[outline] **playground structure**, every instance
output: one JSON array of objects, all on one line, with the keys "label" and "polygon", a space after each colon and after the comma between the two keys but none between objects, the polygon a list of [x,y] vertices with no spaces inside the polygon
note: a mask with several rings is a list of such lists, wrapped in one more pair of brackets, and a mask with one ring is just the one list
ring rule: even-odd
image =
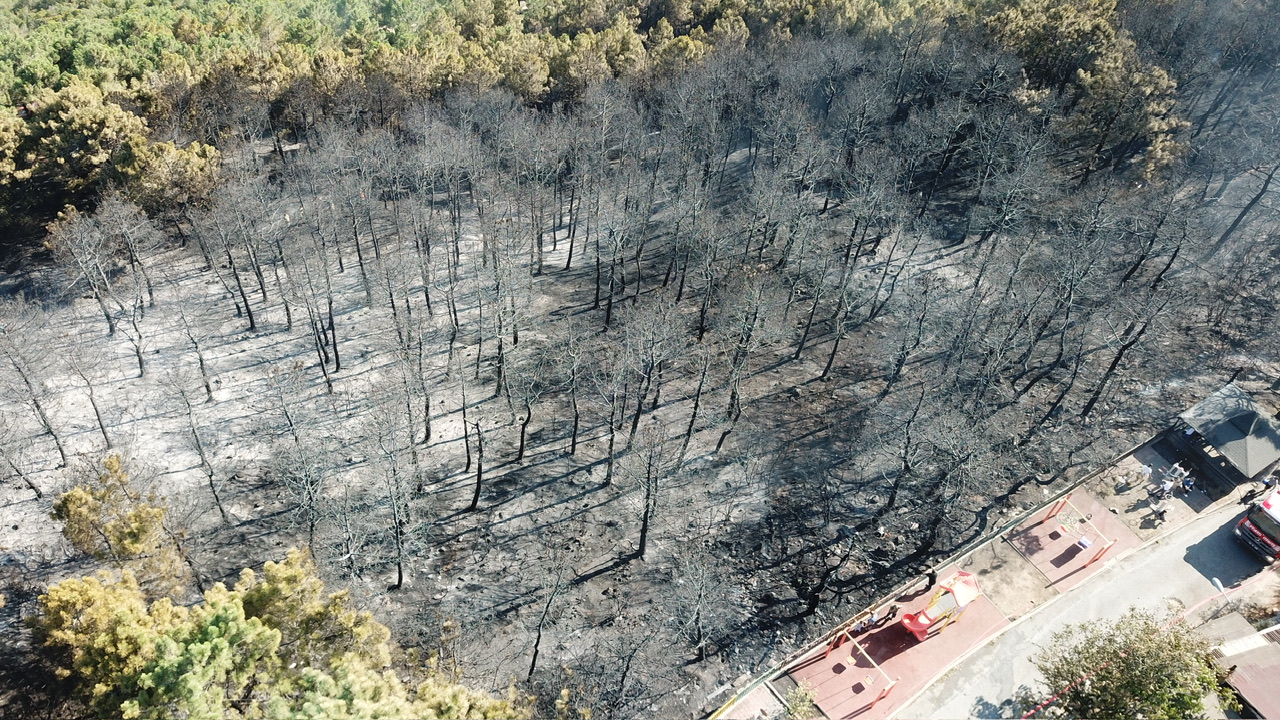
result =
[{"label": "playground structure", "polygon": [[[1060,530],[1064,536],[1073,536],[1077,538],[1075,544],[1086,551],[1095,545],[1099,546],[1094,555],[1085,563],[1085,568],[1101,559],[1116,542],[1116,538],[1108,538],[1092,521],[1092,516],[1079,510],[1071,501],[1072,494],[1069,494],[1052,504],[1037,525],[1053,520],[1057,521]],[[1062,514],[1068,509],[1072,511],[1067,516]]]},{"label": "playground structure", "polygon": [[[944,589],[945,599],[920,592],[917,575],[836,627],[817,642],[797,652],[740,687],[722,686],[708,700],[732,690],[732,695],[710,715],[711,720],[752,717],[778,717],[786,710],[784,698],[791,681],[809,686],[824,717],[835,719],[886,720],[964,655],[1009,625],[1012,619],[1033,612],[1042,601],[1062,594],[1106,566],[1106,556],[1140,546],[1141,540],[1120,516],[1112,516],[1102,498],[1123,494],[1152,480],[1160,462],[1145,442],[1123,453],[1113,464],[1079,478],[1062,493],[1072,493],[1064,502],[1062,494],[1048,498],[1044,505],[1024,511],[979,542],[946,560],[933,563],[947,587],[955,587],[953,575],[964,566],[990,588],[965,605],[966,620],[947,632],[933,632],[950,626],[962,613],[959,602],[943,611],[955,598]],[[881,624],[899,624],[909,614],[925,629],[923,638]],[[1126,472],[1122,482],[1097,494],[1088,484],[1117,477],[1117,470]],[[865,675],[881,669],[875,684],[892,679],[884,688],[867,687]],[[902,603],[898,618],[881,610]],[[1086,567],[1084,548],[1097,549]],[[861,661],[864,651],[877,662]],[[859,647],[845,646],[856,637]]]},{"label": "playground structure", "polygon": [[[869,672],[862,677],[861,684],[864,691],[876,686],[878,678],[883,680],[884,684],[865,708],[874,708],[877,703],[886,698],[899,682],[901,678],[892,678],[868,652],[865,647],[854,638],[849,629],[844,629],[831,639],[827,646],[824,658],[830,656],[832,652],[848,643],[852,645],[858,654],[868,662],[874,672]],[[858,659],[851,650],[845,660],[849,669],[858,668]]]},{"label": "playground structure", "polygon": [[965,571],[958,571],[942,583],[927,607],[918,613],[905,613],[900,624],[921,642],[927,639],[932,632],[940,632],[960,617],[971,602],[982,595],[975,576]]}]

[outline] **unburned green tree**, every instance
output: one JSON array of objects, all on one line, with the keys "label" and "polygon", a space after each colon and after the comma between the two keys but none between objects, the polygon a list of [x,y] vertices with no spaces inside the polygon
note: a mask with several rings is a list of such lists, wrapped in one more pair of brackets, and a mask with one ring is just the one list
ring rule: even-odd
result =
[{"label": "unburned green tree", "polygon": [[988,18],[986,24],[992,35],[1021,59],[1029,79],[1035,86],[1051,88],[1062,94],[1074,80],[1078,70],[1090,67],[1109,50],[1116,38],[1116,0],[1020,0]]},{"label": "unburned green tree", "polygon": [[510,699],[498,699],[465,687],[428,667],[416,689],[407,688],[392,664],[398,655],[387,629],[368,614],[351,608],[346,592],[327,594],[306,554],[293,549],[281,563],[267,562],[260,574],[245,570],[232,590],[219,583],[203,594],[203,602],[187,608],[162,599],[149,603],[133,574],[126,570],[116,576],[109,572],[54,584],[39,600],[39,614],[31,620],[36,637],[61,676],[74,679],[79,699],[97,717],[222,719],[227,718],[522,718],[526,713]]},{"label": "unburned green tree", "polygon": [[78,550],[96,559],[108,562],[118,570],[128,570],[139,578],[143,585],[162,595],[178,593],[185,587],[190,576],[176,538],[164,524],[168,508],[163,500],[143,490],[131,478],[120,455],[113,453],[102,460],[100,469],[90,472],[87,479],[59,496],[54,504],[52,518],[63,523],[62,534]]},{"label": "unburned green tree", "polygon": [[[1027,710],[1037,709],[1036,717],[1107,718],[1147,718],[1151,720],[1202,717],[1205,699],[1219,691],[1218,671],[1210,659],[1210,644],[1183,621],[1133,609],[1113,622],[1075,625],[1054,634],[1049,644],[1033,660],[1045,679],[1043,692],[1019,699]],[[1219,695],[1225,705],[1234,701],[1230,696]]]}]

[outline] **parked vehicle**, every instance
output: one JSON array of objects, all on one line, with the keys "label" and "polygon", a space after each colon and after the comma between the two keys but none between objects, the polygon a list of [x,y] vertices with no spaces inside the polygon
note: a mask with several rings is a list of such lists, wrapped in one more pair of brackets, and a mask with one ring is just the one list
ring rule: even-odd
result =
[{"label": "parked vehicle", "polygon": [[1234,532],[1237,538],[1251,550],[1261,557],[1269,564],[1280,558],[1280,490],[1276,490],[1260,502],[1254,503],[1236,525]]}]

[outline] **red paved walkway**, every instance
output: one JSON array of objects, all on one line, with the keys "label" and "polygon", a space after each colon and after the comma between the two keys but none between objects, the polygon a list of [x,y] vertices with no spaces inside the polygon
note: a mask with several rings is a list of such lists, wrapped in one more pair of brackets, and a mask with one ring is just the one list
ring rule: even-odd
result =
[{"label": "red paved walkway", "polygon": [[[1008,540],[1048,581],[1049,585],[1059,593],[1065,592],[1085,580],[1104,566],[1106,560],[1141,544],[1140,538],[1130,530],[1120,518],[1113,514],[1090,493],[1079,490],[1070,496],[1071,506],[1063,506],[1056,516],[1046,519],[1047,510],[1035,516],[1008,536]],[[1101,557],[1096,557],[1108,541],[1114,541]],[[1081,547],[1082,539],[1089,547]],[[1082,518],[1088,518],[1090,522],[1082,522]]]},{"label": "red paved walkway", "polygon": [[[999,606],[985,594],[973,601],[958,620],[920,642],[899,624],[904,613],[917,613],[929,604],[934,592],[922,590],[895,598],[900,610],[895,618],[881,627],[859,632],[853,636],[884,671],[882,675],[852,644],[846,643],[826,654],[827,645],[820,645],[781,672],[792,680],[813,687],[817,706],[832,720],[879,720],[891,716],[937,678],[948,666],[1010,625],[1005,611],[1017,616],[1086,580],[1120,554],[1141,544],[1140,538],[1093,495],[1081,487],[1070,496],[1071,506],[1062,505],[1059,514],[1048,518],[1046,508],[1002,539],[1018,551],[1005,556],[997,552],[973,553],[964,561],[981,585],[988,582]],[[773,717],[780,708],[777,695],[759,687],[753,693],[720,709],[719,718]],[[939,568],[939,582],[951,577],[958,567]],[[895,680],[891,693],[878,700],[887,685]],[[1109,541],[1114,541],[1100,557],[1098,553]],[[1003,544],[998,537],[987,542]]]},{"label": "red paved walkway", "polygon": [[[797,683],[804,682],[814,688],[817,706],[832,720],[876,720],[887,717],[929,683],[949,664],[996,633],[1009,622],[988,598],[982,596],[972,602],[959,619],[921,643],[899,624],[903,613],[919,611],[929,605],[933,592],[919,592],[897,598],[900,608],[897,618],[882,626],[853,635],[890,678],[899,680],[887,697],[870,707],[888,681],[848,642],[824,657],[825,646],[814,656],[800,661],[787,672]],[[939,578],[944,580],[955,571],[949,566],[940,571]]]}]

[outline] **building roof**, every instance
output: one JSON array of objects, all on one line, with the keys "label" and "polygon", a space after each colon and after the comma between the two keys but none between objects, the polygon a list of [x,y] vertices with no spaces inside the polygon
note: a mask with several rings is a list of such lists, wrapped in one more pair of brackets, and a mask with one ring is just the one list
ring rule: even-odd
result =
[{"label": "building roof", "polygon": [[[1214,653],[1220,665],[1231,670],[1227,681],[1256,712],[1258,717],[1269,718],[1280,718],[1280,686],[1275,681],[1280,667],[1280,626],[1274,626],[1258,632],[1238,613],[1230,613],[1232,627]],[[1242,628],[1245,632],[1239,632],[1236,628]]]},{"label": "building roof", "polygon": [[1280,671],[1280,647],[1273,644],[1251,650],[1231,659],[1238,667],[1227,682],[1240,693],[1243,698],[1257,713],[1257,717],[1268,718],[1280,717],[1280,692],[1277,691],[1276,676]]},{"label": "building roof", "polygon": [[1228,384],[1182,414],[1180,418],[1193,428],[1234,466],[1248,478],[1254,478],[1280,459],[1280,431],[1273,420],[1243,391],[1233,384]]}]

